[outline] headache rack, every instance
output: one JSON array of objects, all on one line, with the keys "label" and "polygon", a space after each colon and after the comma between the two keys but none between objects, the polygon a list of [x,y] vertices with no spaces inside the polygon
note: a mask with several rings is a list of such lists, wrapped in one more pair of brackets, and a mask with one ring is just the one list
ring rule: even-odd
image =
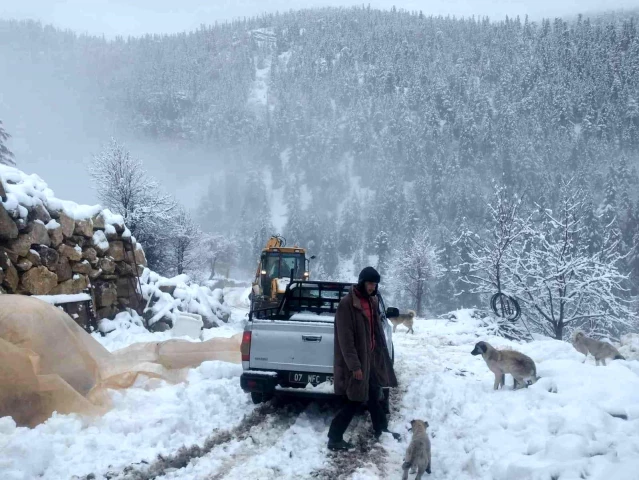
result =
[{"label": "headache rack", "polygon": [[353,284],[349,283],[305,280],[295,280],[289,283],[278,306],[251,310],[249,314],[249,322],[254,319],[277,320],[288,320],[294,313],[306,312],[321,315],[335,314],[339,302],[349,291]]}]

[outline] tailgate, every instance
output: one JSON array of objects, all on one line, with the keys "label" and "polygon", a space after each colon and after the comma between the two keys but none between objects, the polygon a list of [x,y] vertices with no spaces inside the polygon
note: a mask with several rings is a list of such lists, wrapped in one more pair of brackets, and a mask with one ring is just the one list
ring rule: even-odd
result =
[{"label": "tailgate", "polygon": [[252,325],[252,336],[250,350],[250,369],[279,370],[321,373],[333,373],[334,341],[334,327],[331,317],[331,322],[267,321],[254,321]]}]

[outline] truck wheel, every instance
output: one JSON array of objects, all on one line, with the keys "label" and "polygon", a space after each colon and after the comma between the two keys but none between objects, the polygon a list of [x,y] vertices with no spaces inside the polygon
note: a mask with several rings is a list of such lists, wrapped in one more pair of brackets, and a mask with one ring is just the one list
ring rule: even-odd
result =
[{"label": "truck wheel", "polygon": [[253,403],[256,404],[264,403],[272,399],[273,398],[273,394],[264,393],[260,392],[251,392],[251,398]]}]

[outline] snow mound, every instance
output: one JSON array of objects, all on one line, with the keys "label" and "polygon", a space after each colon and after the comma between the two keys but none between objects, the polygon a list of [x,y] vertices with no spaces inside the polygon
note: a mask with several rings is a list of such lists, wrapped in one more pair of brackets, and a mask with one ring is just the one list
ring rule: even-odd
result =
[{"label": "snow mound", "polygon": [[629,333],[621,336],[621,345],[618,349],[621,354],[627,359],[639,360],[639,334]]},{"label": "snow mound", "polygon": [[145,316],[148,320],[148,325],[151,326],[161,320],[172,326],[180,311],[201,315],[206,329],[217,325],[219,321],[227,322],[231,314],[230,307],[223,305],[224,297],[221,289],[212,290],[207,287],[192,282],[188,275],[181,275],[171,278],[166,278],[146,268],[140,278],[143,298],[149,303],[149,309]]}]

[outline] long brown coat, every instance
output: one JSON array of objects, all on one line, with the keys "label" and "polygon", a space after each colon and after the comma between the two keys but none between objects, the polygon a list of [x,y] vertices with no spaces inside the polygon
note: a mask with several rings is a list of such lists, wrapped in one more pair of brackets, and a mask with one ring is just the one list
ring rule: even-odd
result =
[{"label": "long brown coat", "polygon": [[[372,297],[373,323],[375,330],[375,348],[371,353],[370,332],[370,324],[363,311],[360,299],[352,290],[340,301],[336,313],[334,331],[335,335],[334,348],[334,385],[335,393],[339,395],[346,395],[350,401],[364,402],[368,401],[369,383],[371,369],[375,374],[380,387],[396,387],[397,383],[378,312],[378,301],[376,297]],[[363,379],[359,381],[353,378],[353,372],[360,369],[363,373]]]}]

